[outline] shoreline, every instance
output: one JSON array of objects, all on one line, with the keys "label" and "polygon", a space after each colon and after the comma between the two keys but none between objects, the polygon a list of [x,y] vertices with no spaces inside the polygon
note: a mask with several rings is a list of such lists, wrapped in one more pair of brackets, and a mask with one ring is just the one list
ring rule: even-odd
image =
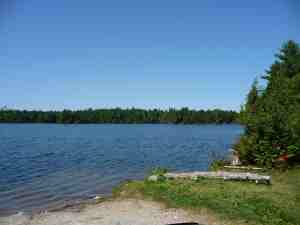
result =
[{"label": "shoreline", "polygon": [[101,203],[105,201],[109,201],[113,199],[112,194],[111,192],[111,194],[101,195],[97,195],[83,199],[80,200],[76,199],[71,200],[67,201],[57,202],[50,205],[42,209],[33,209],[29,211],[19,211],[3,213],[0,213],[0,219],[5,217],[9,217],[18,215],[22,215],[30,217],[41,214],[45,213],[49,213],[62,211],[70,209],[71,210],[77,211],[89,205],[93,205]]},{"label": "shoreline", "polygon": [[[266,224],[283,225],[298,224],[299,219],[297,198],[300,185],[298,178],[300,173],[300,167],[295,167],[285,171],[279,170],[271,171],[274,178],[271,185],[265,185],[240,181],[228,181],[217,179],[161,179],[154,181],[145,180],[125,182],[114,189],[112,193],[112,197],[96,197],[84,202],[78,202],[78,204],[66,204],[42,212],[29,215],[22,213],[15,214],[7,217],[0,217],[0,225],[62,225],[66,224],[87,225],[162,225],[175,223],[190,222],[196,222],[207,225],[227,225],[231,224],[242,225],[251,223],[260,224]],[[290,189],[290,193],[285,191]],[[285,201],[285,205],[280,204]],[[270,212],[266,216],[265,212]]]},{"label": "shoreline", "polygon": [[227,223],[219,223],[215,217],[206,211],[200,211],[196,213],[189,210],[177,208],[168,208],[162,203],[149,200],[134,198],[114,198],[92,204],[87,204],[72,208],[67,208],[56,211],[50,211],[29,216],[20,213],[9,217],[0,217],[0,224],[11,225],[62,225],[67,224],[90,225],[137,225],[144,224],[151,225],[177,223],[190,222],[196,222],[200,224],[211,225],[224,225]]}]

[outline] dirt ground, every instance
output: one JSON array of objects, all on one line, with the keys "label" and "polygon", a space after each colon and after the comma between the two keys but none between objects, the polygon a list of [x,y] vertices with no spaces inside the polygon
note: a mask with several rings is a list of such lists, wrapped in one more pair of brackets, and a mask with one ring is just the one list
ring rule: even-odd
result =
[{"label": "dirt ground", "polygon": [[3,225],[161,225],[186,222],[196,222],[205,225],[225,225],[225,223],[220,223],[204,212],[200,212],[196,214],[182,209],[170,209],[166,208],[161,204],[156,202],[133,199],[107,201],[97,204],[88,205],[80,209],[65,210],[53,212],[47,212],[31,216],[20,214],[20,213],[12,216],[0,218],[0,224]]}]

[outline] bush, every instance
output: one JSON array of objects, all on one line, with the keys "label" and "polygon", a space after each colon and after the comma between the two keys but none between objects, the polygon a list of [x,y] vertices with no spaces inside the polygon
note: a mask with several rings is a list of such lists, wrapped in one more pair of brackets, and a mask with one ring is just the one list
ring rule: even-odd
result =
[{"label": "bush", "polygon": [[155,168],[151,171],[151,175],[155,175],[162,176],[166,173],[168,172],[168,170],[164,168],[158,167],[156,168]]},{"label": "bush", "polygon": [[230,164],[230,162],[226,160],[214,160],[211,164],[210,166],[210,170],[215,171],[216,171],[224,167],[225,166]]}]

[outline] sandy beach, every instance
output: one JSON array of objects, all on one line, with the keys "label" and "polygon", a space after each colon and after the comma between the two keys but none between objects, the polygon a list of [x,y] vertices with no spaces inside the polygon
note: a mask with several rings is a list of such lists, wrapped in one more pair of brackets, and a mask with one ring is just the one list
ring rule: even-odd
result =
[{"label": "sandy beach", "polygon": [[196,214],[182,209],[172,209],[164,207],[163,205],[157,202],[133,199],[118,199],[116,200],[107,201],[96,204],[92,204],[81,207],[65,209],[61,211],[39,213],[33,216],[24,215],[20,213],[12,216],[0,218],[0,224],[3,225],[160,225],[185,222],[196,222],[205,225],[222,225],[213,218],[203,211]]}]

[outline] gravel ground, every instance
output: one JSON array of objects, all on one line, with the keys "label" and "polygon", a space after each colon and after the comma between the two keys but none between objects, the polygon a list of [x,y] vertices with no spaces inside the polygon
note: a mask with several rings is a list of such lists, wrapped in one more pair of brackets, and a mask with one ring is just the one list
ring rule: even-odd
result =
[{"label": "gravel ground", "polygon": [[0,218],[0,224],[3,225],[162,225],[174,223],[191,222],[196,222],[205,225],[226,225],[223,223],[219,223],[213,218],[207,214],[203,213],[200,213],[196,215],[188,211],[180,209],[168,209],[159,203],[150,201],[131,199],[124,200],[120,200],[108,201],[93,205],[89,205],[79,210],[65,210],[38,214],[30,217],[25,215],[19,214],[13,216]]}]

